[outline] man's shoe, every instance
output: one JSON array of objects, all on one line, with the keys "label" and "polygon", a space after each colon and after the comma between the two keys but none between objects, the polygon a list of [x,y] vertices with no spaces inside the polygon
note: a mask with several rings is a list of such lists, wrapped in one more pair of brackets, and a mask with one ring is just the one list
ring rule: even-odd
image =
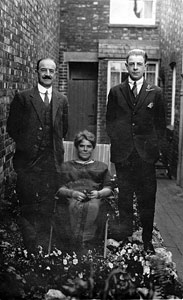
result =
[{"label": "man's shoe", "polygon": [[153,244],[150,242],[144,242],[144,251],[148,254],[155,254],[155,252]]}]

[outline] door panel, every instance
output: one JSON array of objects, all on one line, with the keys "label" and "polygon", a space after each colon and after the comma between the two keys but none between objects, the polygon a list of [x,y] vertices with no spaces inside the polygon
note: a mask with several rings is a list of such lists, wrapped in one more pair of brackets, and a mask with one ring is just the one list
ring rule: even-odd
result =
[{"label": "door panel", "polygon": [[68,95],[69,107],[69,128],[67,136],[67,140],[73,140],[76,133],[82,130],[86,129],[96,134],[96,125],[97,117],[96,119],[97,105],[97,80],[70,80],[69,83]]}]

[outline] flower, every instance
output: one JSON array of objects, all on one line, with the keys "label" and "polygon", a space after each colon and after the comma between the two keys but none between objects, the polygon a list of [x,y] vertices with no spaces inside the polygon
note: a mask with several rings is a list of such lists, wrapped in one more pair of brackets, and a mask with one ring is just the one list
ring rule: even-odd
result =
[{"label": "flower", "polygon": [[78,273],[78,276],[81,280],[83,277],[83,273],[81,272],[82,273]]},{"label": "flower", "polygon": [[146,265],[144,265],[143,270],[143,275],[148,274],[146,275],[150,275],[150,267]]},{"label": "flower", "polygon": [[76,258],[73,259],[73,264],[76,265],[78,264],[78,259]]},{"label": "flower", "polygon": [[165,260],[166,263],[171,263],[172,261],[172,254],[169,250],[168,252],[165,248],[157,248],[156,250],[156,254],[160,257]]},{"label": "flower", "polygon": [[[7,241],[2,241],[1,246],[3,257],[1,264],[0,275],[4,281],[0,283],[0,298],[5,297],[3,292],[14,291],[17,299],[43,299],[50,300],[56,297],[60,299],[107,299],[113,300],[126,299],[166,299],[183,299],[183,285],[179,280],[176,270],[176,266],[172,261],[172,254],[161,246],[161,240],[159,235],[156,235],[156,240],[160,246],[156,251],[155,255],[147,255],[144,253],[142,240],[139,239],[139,234],[142,230],[139,225],[137,217],[135,221],[136,230],[131,243],[124,244],[111,239],[107,245],[108,249],[106,258],[103,258],[103,248],[102,255],[95,250],[90,250],[83,255],[75,253],[65,254],[56,247],[49,255],[39,246],[36,253],[27,253],[22,246],[12,245],[12,238]],[[3,240],[7,236],[3,234]],[[12,295],[8,299],[13,298]],[[4,222],[2,225],[4,229]]]},{"label": "flower", "polygon": [[126,253],[126,249],[123,248],[120,252],[120,253],[122,256]]},{"label": "flower", "polygon": [[147,92],[152,91],[155,89],[153,88],[152,87],[152,86],[148,84],[146,90]]},{"label": "flower", "polygon": [[28,255],[28,252],[25,248],[25,250],[23,250],[24,255],[27,259]]},{"label": "flower", "polygon": [[111,270],[114,266],[110,261],[108,264],[108,265]]},{"label": "flower", "polygon": [[67,265],[67,259],[64,258],[63,261],[63,265]]},{"label": "flower", "polygon": [[153,109],[154,103],[152,102],[148,104],[147,108],[151,109],[152,107]]},{"label": "flower", "polygon": [[49,289],[46,295],[45,296],[45,300],[60,299],[66,299],[65,295],[60,291],[58,290],[53,289]]}]

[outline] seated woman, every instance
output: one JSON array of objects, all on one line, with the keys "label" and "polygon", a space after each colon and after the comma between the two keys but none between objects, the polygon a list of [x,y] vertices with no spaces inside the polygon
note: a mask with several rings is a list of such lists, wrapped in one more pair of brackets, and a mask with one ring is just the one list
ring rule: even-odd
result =
[{"label": "seated woman", "polygon": [[76,149],[77,159],[65,162],[62,166],[62,172],[60,180],[61,182],[61,186],[57,193],[59,199],[57,203],[57,211],[61,218],[65,233],[65,240],[69,240],[70,246],[77,250],[77,246],[87,248],[93,245],[94,246],[104,238],[104,231],[106,216],[106,211],[105,207],[106,199],[111,193],[111,177],[107,165],[103,162],[92,160],[92,154],[96,144],[96,142],[94,134],[86,130],[82,131],[77,134],[74,140],[74,145]]}]

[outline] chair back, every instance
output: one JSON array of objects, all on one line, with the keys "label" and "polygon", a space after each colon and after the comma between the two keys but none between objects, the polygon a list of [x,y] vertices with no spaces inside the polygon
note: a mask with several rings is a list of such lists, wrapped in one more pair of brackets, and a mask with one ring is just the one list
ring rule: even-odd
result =
[{"label": "chair back", "polygon": [[[103,162],[108,165],[109,171],[112,171],[110,172],[114,173],[114,167],[112,163],[110,161],[110,144],[96,144],[96,146],[93,152],[93,159],[96,160]],[[76,158],[76,151],[74,145],[75,144],[71,141],[65,141],[63,142],[65,151],[64,156],[64,161],[66,161],[71,160]]]}]

